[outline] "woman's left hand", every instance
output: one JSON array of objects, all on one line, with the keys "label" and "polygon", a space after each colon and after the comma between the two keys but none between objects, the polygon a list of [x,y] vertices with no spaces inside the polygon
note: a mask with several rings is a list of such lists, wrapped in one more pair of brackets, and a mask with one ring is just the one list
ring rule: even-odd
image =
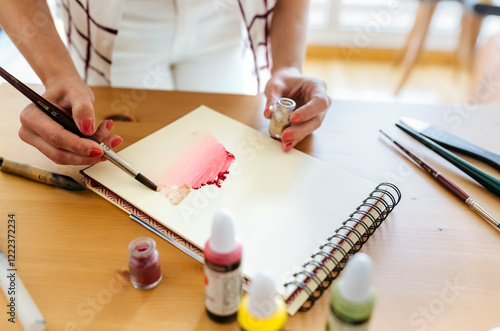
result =
[{"label": "woman's left hand", "polygon": [[331,99],[327,96],[326,85],[322,80],[302,76],[297,68],[285,68],[274,71],[265,89],[265,94],[267,101],[264,116],[269,119],[271,118],[273,109],[278,99],[284,97],[294,100],[297,104],[297,108],[293,113],[290,120],[292,125],[283,131],[281,147],[283,151],[288,152],[298,143],[318,128],[319,128],[331,104]]}]

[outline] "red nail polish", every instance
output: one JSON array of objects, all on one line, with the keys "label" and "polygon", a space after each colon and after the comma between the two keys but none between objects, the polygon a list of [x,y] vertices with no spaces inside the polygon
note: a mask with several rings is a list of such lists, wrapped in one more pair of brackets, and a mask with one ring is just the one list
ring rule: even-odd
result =
[{"label": "red nail polish", "polygon": [[94,132],[94,125],[92,120],[90,119],[85,119],[80,122],[80,127],[81,131],[83,134],[88,136],[93,134]]},{"label": "red nail polish", "polygon": [[289,144],[288,142],[285,146],[285,150],[286,152],[290,151],[293,147],[293,143],[291,141]]},{"label": "red nail polish", "polygon": [[93,148],[90,152],[89,155],[91,157],[96,157],[101,156],[103,155],[103,151],[101,149],[97,148]]},{"label": "red nail polish", "polygon": [[113,127],[114,122],[112,121],[114,120],[107,120],[106,123],[106,129],[107,127],[108,131],[111,131]]},{"label": "red nail polish", "polygon": [[271,109],[272,106],[269,106],[265,108],[264,112],[264,116],[267,118],[269,118],[270,117],[272,112],[271,111],[272,107]]},{"label": "red nail polish", "polygon": [[287,133],[283,134],[282,139],[281,137],[282,141],[292,141],[294,138],[294,133],[292,132],[285,132]]},{"label": "red nail polish", "polygon": [[301,122],[302,120],[301,115],[299,114],[293,114],[290,119],[291,122],[294,123]]},{"label": "red nail polish", "polygon": [[123,141],[123,139],[121,138],[118,138],[114,139],[111,143],[111,148],[114,148],[121,144]]}]

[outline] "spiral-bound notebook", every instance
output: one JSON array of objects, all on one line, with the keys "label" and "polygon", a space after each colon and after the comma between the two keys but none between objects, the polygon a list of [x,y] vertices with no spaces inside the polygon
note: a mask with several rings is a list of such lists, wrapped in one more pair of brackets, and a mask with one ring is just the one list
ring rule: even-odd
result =
[{"label": "spiral-bound notebook", "polygon": [[394,185],[387,183],[379,185],[331,166],[297,150],[283,153],[278,142],[255,130],[206,107],[202,106],[165,127],[119,152],[122,157],[162,188],[161,192],[153,192],[108,162],[97,164],[82,171],[87,187],[128,213],[132,218],[167,240],[198,261],[203,262],[203,247],[210,234],[213,214],[220,208],[229,208],[235,215],[237,232],[244,245],[243,272],[248,282],[257,271],[264,271],[272,275],[280,285],[278,290],[287,303],[290,315],[309,308],[334,279],[349,257],[360,248],[399,202],[400,192]]}]

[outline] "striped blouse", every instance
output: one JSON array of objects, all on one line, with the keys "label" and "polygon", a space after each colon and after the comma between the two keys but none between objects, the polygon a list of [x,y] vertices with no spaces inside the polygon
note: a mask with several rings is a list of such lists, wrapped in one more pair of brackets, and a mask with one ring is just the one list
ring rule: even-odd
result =
[{"label": "striped blouse", "polygon": [[[118,32],[124,0],[58,0],[62,11],[61,15],[65,24],[68,49],[82,78],[90,85],[110,85],[110,75],[112,60],[113,45]],[[215,0],[214,4],[218,10],[222,11],[239,7],[247,33],[247,45],[253,53],[254,63],[252,70],[257,79],[258,91],[262,91],[269,76],[270,60],[270,51],[268,40],[273,11],[276,0]]]}]

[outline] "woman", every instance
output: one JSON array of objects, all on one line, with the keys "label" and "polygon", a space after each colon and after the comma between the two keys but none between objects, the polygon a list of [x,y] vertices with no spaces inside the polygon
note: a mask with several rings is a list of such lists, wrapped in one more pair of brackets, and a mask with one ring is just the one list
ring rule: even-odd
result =
[{"label": "woman", "polygon": [[[301,67],[304,60],[308,1],[264,0],[106,0],[63,0],[61,4],[66,24],[68,50],[61,40],[53,23],[46,1],[41,0],[0,1],[0,24],[40,78],[46,89],[44,97],[70,112],[81,132],[87,135],[94,134],[107,145],[114,148],[124,141],[120,136],[110,134],[112,121],[105,121],[95,129],[94,96],[87,84],[106,84],[139,88],[179,89],[241,93],[249,93],[264,89],[267,101],[264,117],[270,118],[275,101],[282,96],[297,100],[299,107],[290,119],[293,125],[284,131],[282,137],[282,150],[286,152],[319,127],[330,104],[324,82],[301,76]],[[32,105],[28,105],[21,114],[22,126],[19,133],[22,140],[34,146],[55,162],[61,164],[92,164],[100,162],[103,152],[96,143],[68,132]],[[265,73],[269,68],[271,73],[268,81]]]}]

